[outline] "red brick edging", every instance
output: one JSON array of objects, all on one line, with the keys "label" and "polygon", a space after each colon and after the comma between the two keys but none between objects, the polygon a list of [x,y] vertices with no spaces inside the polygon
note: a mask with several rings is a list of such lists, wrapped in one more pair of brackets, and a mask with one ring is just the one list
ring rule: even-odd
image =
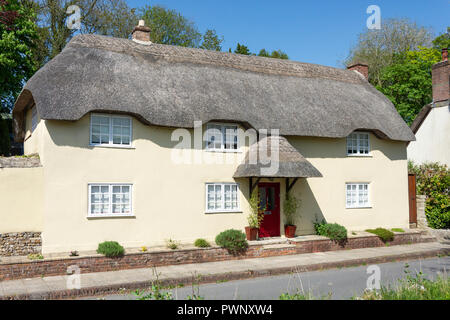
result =
[{"label": "red brick edging", "polygon": [[[276,246],[255,244],[250,246],[246,253],[238,256],[231,255],[224,249],[215,247],[204,249],[185,249],[170,251],[151,252],[127,254],[120,258],[109,258],[101,256],[43,260],[6,264],[0,264],[0,281],[45,276],[65,275],[69,266],[76,265],[81,269],[81,273],[87,273],[111,271],[182,264],[209,262],[264,257],[278,256],[307,253],[386,246],[377,236],[366,236],[362,237],[349,238],[344,247],[328,239],[320,240],[290,241],[291,246]],[[423,239],[420,233],[405,233],[403,234],[396,234],[394,239],[389,245],[409,244],[430,241],[429,237]]]}]

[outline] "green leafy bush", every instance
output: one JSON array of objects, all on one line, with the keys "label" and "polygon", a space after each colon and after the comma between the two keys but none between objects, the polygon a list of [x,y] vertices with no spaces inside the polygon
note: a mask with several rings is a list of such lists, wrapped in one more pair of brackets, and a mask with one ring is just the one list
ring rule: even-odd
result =
[{"label": "green leafy bush", "polygon": [[415,165],[411,162],[409,162],[409,172],[416,174],[417,194],[421,194],[426,195],[427,199],[426,200],[425,212],[429,226],[436,229],[446,229],[450,228],[450,171],[447,166],[437,163],[426,163],[419,166]]},{"label": "green leafy bush", "polygon": [[233,229],[230,229],[223,232],[216,236],[215,240],[216,244],[222,247],[227,249],[230,254],[236,255],[245,252],[248,247],[248,243],[246,239],[246,235],[241,231]]},{"label": "green leafy bush", "polygon": [[374,229],[368,229],[365,231],[376,235],[384,242],[393,241],[394,237],[394,233],[392,231],[382,228],[378,228]]},{"label": "green leafy bush", "polygon": [[299,216],[299,211],[298,211],[301,202],[295,196],[291,195],[288,193],[285,200],[283,204],[283,211],[285,218],[285,225],[290,226],[295,226],[296,220],[297,220]]},{"label": "green leafy bush", "polygon": [[200,238],[200,239],[195,240],[194,244],[197,248],[198,247],[202,248],[209,247],[211,246],[209,242],[207,240],[203,239]]},{"label": "green leafy bush", "polygon": [[117,242],[113,241],[106,241],[104,242],[99,244],[98,246],[97,253],[105,255],[106,257],[110,257],[110,258],[123,256],[125,252],[124,248]]},{"label": "green leafy bush", "polygon": [[341,243],[342,243],[346,242],[347,238],[347,231],[345,227],[340,225],[336,223],[327,223],[324,221],[320,222],[318,222],[314,223],[314,227],[316,232],[316,234],[324,236],[329,238],[334,241]]},{"label": "green leafy bush", "polygon": [[405,232],[402,228],[392,228],[391,231],[396,232],[403,232],[401,233]]},{"label": "green leafy bush", "polygon": [[266,210],[264,209],[266,208],[261,208],[259,197],[258,189],[256,187],[253,191],[251,196],[249,200],[249,204],[251,209],[249,215],[247,216],[247,220],[250,228],[260,228],[260,226],[265,216],[261,213]]}]

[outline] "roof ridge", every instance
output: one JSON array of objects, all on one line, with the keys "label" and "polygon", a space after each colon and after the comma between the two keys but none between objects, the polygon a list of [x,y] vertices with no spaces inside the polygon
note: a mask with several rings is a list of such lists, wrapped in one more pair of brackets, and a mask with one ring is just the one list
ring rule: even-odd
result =
[{"label": "roof ridge", "polygon": [[[186,62],[233,68],[246,71],[279,75],[300,77],[305,78],[320,78],[360,84],[365,81],[355,73],[347,70],[326,66],[290,60],[277,59],[264,57],[242,55],[233,53],[207,50],[203,49],[161,44],[142,45],[134,42],[132,40],[107,36],[91,34],[83,34],[73,37],[66,47],[85,47],[109,51],[124,54],[133,55],[133,53],[142,54],[148,54],[161,57],[166,60],[173,62]],[[111,42],[115,42],[113,46]]]}]

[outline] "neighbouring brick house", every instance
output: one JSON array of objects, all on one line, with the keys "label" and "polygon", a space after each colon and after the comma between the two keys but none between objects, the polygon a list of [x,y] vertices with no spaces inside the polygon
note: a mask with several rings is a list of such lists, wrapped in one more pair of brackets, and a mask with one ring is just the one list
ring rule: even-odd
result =
[{"label": "neighbouring brick house", "polygon": [[[25,160],[0,159],[0,233],[42,232],[42,253],[67,252],[73,250],[93,250],[102,241],[115,240],[127,247],[159,245],[169,238],[189,243],[200,237],[212,240],[221,231],[232,228],[243,230],[247,223],[250,193],[256,188],[265,211],[260,233],[266,237],[284,236],[283,204],[287,191],[301,199],[300,216],[297,226],[297,235],[314,233],[313,223],[317,218],[338,223],[352,230],[380,227],[409,227],[406,144],[415,137],[389,100],[367,82],[367,65],[357,64],[346,70],[298,62],[150,43],[150,29],[141,24],[134,31],[132,40],[93,35],[79,35],[73,38],[59,55],[50,61],[29,80],[15,104],[13,115],[16,141],[23,141],[25,155],[39,155]],[[270,146],[270,162],[264,163],[260,152],[257,163],[250,163],[252,150],[264,150],[263,146]],[[272,135],[265,138],[264,128]]]}]

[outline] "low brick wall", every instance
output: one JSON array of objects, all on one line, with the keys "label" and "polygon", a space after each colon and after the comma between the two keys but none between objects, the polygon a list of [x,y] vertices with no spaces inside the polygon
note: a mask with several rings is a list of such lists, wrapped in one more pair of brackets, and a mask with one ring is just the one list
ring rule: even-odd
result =
[{"label": "low brick wall", "polygon": [[15,233],[6,233],[0,234],[0,256],[20,256],[27,255],[33,253],[40,253],[42,245],[40,232],[19,232]]},{"label": "low brick wall", "polygon": [[[81,273],[99,272],[172,265],[230,260],[287,255],[338,250],[386,246],[377,236],[362,236],[348,239],[347,243],[343,246],[327,239],[321,240],[293,240],[283,244],[268,244],[264,245],[252,244],[244,255],[236,256],[231,255],[224,249],[216,247],[201,249],[182,249],[178,250],[127,254],[120,258],[107,258],[103,256],[77,257],[61,259],[50,259],[16,263],[0,263],[0,280],[8,280],[43,276],[62,275],[66,274],[68,266],[76,265],[81,269]],[[397,235],[390,245],[412,244],[431,240],[422,237],[420,233],[406,233]]]}]

